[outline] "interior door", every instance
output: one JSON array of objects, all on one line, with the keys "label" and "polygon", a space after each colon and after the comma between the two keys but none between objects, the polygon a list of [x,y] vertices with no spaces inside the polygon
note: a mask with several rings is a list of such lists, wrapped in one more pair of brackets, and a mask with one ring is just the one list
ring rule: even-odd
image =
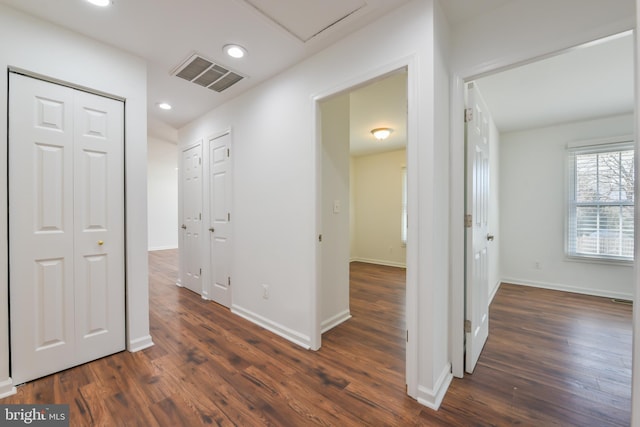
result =
[{"label": "interior door", "polygon": [[182,285],[196,293],[202,294],[201,266],[202,200],[202,146],[200,143],[183,151],[182,156],[182,215],[183,221],[182,226]]},{"label": "interior door", "polygon": [[476,86],[471,82],[467,89],[468,103],[466,125],[467,144],[466,187],[466,235],[465,312],[465,371],[472,374],[488,335],[489,314],[488,297],[488,240],[492,239],[488,232],[489,198],[489,113]]},{"label": "interior door", "polygon": [[[123,350],[125,345],[124,246],[124,114],[123,103],[85,92],[75,91],[74,136],[74,224],[75,258],[74,262],[76,322],[76,356],[85,361]],[[122,334],[110,333],[122,330]]]},{"label": "interior door", "polygon": [[210,173],[209,181],[210,195],[210,222],[209,233],[211,277],[211,297],[214,301],[227,307],[231,305],[231,278],[230,274],[231,252],[231,160],[230,136],[228,133],[210,141],[209,149]]},{"label": "interior door", "polygon": [[9,226],[11,353],[12,379],[18,384],[125,349],[124,215],[123,146],[124,113],[123,103],[28,77],[10,73],[9,119]]}]

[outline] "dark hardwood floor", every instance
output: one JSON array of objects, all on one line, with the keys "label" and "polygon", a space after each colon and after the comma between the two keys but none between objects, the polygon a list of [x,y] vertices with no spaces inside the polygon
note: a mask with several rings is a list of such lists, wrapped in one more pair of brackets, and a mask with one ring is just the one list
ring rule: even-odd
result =
[{"label": "dark hardwood floor", "polygon": [[170,426],[227,425],[250,426],[411,426],[624,426],[630,423],[631,335],[631,307],[599,298],[503,284],[491,307],[490,336],[474,374],[453,382],[438,413],[424,407],[405,395],[404,376],[404,269],[352,263],[351,306],[353,318],[325,334],[320,352],[306,351],[234,315],[226,309],[176,286],[177,251],[162,251],[150,253],[150,324],[155,346],[136,353],[123,352],[20,386],[17,395],[4,399],[0,403],[69,403],[72,426]]}]

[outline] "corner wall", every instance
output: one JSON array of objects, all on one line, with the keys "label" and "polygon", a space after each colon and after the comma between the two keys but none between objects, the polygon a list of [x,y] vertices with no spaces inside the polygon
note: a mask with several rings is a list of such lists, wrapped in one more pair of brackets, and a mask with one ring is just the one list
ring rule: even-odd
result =
[{"label": "corner wall", "polygon": [[149,136],[148,143],[148,250],[155,250],[174,249],[178,247],[178,149],[176,144],[162,139]]},{"label": "corner wall", "polygon": [[398,267],[406,267],[406,247],[402,243],[401,227],[402,223],[402,181],[403,167],[406,167],[406,149],[356,157],[352,159],[354,180],[351,184],[351,191],[355,209],[354,226],[350,231],[354,236],[354,249],[350,256],[351,260]]},{"label": "corner wall", "polygon": [[[448,282],[448,108],[435,114],[435,104],[448,106],[448,76],[445,69],[447,47],[440,38],[447,30],[446,20],[442,22],[439,33],[435,35],[434,0],[414,0],[321,52],[225,104],[181,129],[178,137],[183,145],[222,129],[233,128],[235,151],[234,176],[234,242],[232,269],[234,280],[233,311],[305,347],[313,347],[318,340],[319,325],[316,253],[319,249],[317,222],[317,137],[315,101],[403,67],[408,67],[409,92],[409,211],[410,217],[407,259],[408,323],[410,327],[407,348],[408,393],[430,407],[437,408],[449,383],[450,369],[447,356]],[[270,284],[270,299],[262,299],[261,284]],[[443,50],[436,57],[435,45]]]},{"label": "corner wall", "polygon": [[529,285],[558,290],[625,299],[633,299],[633,267],[629,265],[570,260],[565,255],[567,180],[566,149],[567,143],[571,142],[621,136],[633,134],[634,128],[633,115],[619,116],[571,123],[517,132],[501,134],[500,183],[501,198],[502,280],[511,283]]},{"label": "corner wall", "polygon": [[321,265],[320,277],[321,283],[319,295],[320,301],[321,331],[325,332],[350,318],[349,284],[349,267],[350,211],[349,194],[350,190],[349,147],[350,102],[348,93],[320,102],[322,138],[322,169],[321,173],[322,201],[320,211],[322,226],[321,230],[322,240],[320,259]]},{"label": "corner wall", "polygon": [[[7,72],[8,66],[16,67],[53,78],[125,98],[126,214],[127,347],[131,352],[153,345],[149,331],[148,301],[147,218],[146,194],[147,188],[146,163],[147,159],[146,80],[146,63],[141,59],[7,7],[0,4],[0,39],[5,40],[0,45],[0,129],[0,141],[3,146],[0,150],[0,204],[7,206]],[[14,390],[9,374],[9,342],[8,305],[5,297],[0,302],[0,396],[11,394]],[[0,246],[0,295],[7,295],[8,277],[7,227],[0,229],[0,240],[6,243]],[[7,224],[7,211],[3,208],[0,212],[0,223]]]}]

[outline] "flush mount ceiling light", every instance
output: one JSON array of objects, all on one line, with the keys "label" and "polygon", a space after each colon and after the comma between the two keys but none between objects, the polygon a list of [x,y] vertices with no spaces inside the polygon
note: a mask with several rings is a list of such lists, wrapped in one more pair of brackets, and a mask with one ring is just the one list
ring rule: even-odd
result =
[{"label": "flush mount ceiling light", "polygon": [[158,106],[160,109],[167,110],[171,110],[172,108],[172,107],[169,103],[163,102],[161,103],[159,103]]},{"label": "flush mount ceiling light", "polygon": [[111,0],[86,0],[90,3],[96,6],[103,7],[109,6],[111,4]]},{"label": "flush mount ceiling light", "polygon": [[393,130],[389,128],[376,128],[371,130],[372,135],[378,140],[382,141],[389,137]]},{"label": "flush mount ceiling light", "polygon": [[230,57],[238,59],[243,57],[247,54],[247,50],[243,47],[239,45],[233,44],[228,44],[223,47],[223,51]]}]

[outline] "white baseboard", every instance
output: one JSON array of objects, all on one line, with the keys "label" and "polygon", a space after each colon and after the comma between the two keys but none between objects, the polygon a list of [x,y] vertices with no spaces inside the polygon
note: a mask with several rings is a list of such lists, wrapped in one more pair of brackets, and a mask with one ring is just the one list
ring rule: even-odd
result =
[{"label": "white baseboard", "polygon": [[7,378],[9,379],[0,382],[0,399],[16,394],[16,389],[14,386],[11,378]]},{"label": "white baseboard", "polygon": [[348,308],[342,312],[337,314],[326,320],[321,323],[321,333],[324,333],[331,329],[348,320],[352,317]]},{"label": "white baseboard", "polygon": [[128,351],[132,352],[136,352],[150,347],[154,345],[151,335],[146,336],[129,341]]},{"label": "white baseboard", "polygon": [[630,300],[634,300],[632,293],[617,292],[613,291],[600,289],[582,288],[568,285],[553,283],[535,281],[513,278],[503,278],[500,282],[524,286],[534,287],[546,289],[582,294],[595,296]]},{"label": "white baseboard", "polygon": [[419,385],[418,388],[418,397],[417,399],[419,403],[434,410],[438,410],[447,391],[453,378],[453,374],[451,372],[451,365],[449,362],[445,367],[437,380],[433,389]]},{"label": "white baseboard", "polygon": [[499,289],[502,282],[500,281],[498,281],[494,286],[494,287],[489,296],[489,305],[492,302],[496,294]]},{"label": "white baseboard", "polygon": [[178,246],[176,245],[170,245],[168,246],[160,246],[148,247],[148,251],[156,251],[167,250],[178,249]]},{"label": "white baseboard", "polygon": [[351,258],[350,262],[360,262],[379,265],[388,266],[393,267],[406,268],[406,263],[402,263],[394,261],[374,259],[355,257]]},{"label": "white baseboard", "polygon": [[310,337],[293,330],[285,326],[281,325],[266,318],[243,308],[236,305],[232,305],[231,312],[252,322],[274,333],[306,349],[311,349],[311,342]]}]

